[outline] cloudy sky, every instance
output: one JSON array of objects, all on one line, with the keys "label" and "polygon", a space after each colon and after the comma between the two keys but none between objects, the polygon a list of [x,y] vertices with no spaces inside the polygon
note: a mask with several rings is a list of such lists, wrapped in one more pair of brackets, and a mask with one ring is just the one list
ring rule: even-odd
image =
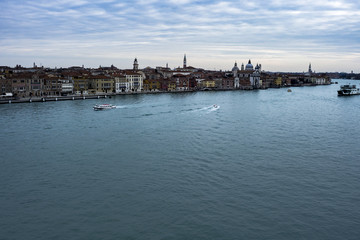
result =
[{"label": "cloudy sky", "polygon": [[251,59],[253,64],[261,63],[264,70],[273,71],[306,71],[310,62],[316,72],[331,71],[360,72],[360,0],[266,0],[238,1],[188,0],[95,0],[0,0],[0,65],[14,66],[18,64],[31,67],[33,63],[47,67],[61,67],[78,66],[93,67],[114,65],[120,68],[131,68],[134,58],[138,58],[140,68],[148,66],[165,66],[167,62],[171,68],[181,66],[184,53],[187,55],[188,65],[207,69],[226,70],[231,69],[236,60],[239,65]]}]

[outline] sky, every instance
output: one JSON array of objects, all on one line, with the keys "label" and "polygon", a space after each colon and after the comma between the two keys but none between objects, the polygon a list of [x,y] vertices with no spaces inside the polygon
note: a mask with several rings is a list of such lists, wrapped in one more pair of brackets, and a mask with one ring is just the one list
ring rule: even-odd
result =
[{"label": "sky", "polygon": [[250,1],[176,0],[161,1],[157,0],[38,0],[0,0],[0,65],[14,67],[17,63],[28,68],[35,62],[38,66],[55,67],[85,66],[93,68],[113,65],[122,69],[131,68],[135,57],[139,60],[139,68],[164,66],[168,63],[169,67],[174,68],[182,65],[184,53],[187,57],[187,65],[210,70],[230,70],[236,62],[246,64],[250,58],[254,65],[260,63],[264,71],[303,72],[308,70],[309,62],[315,72],[360,72],[360,0],[254,0]]}]

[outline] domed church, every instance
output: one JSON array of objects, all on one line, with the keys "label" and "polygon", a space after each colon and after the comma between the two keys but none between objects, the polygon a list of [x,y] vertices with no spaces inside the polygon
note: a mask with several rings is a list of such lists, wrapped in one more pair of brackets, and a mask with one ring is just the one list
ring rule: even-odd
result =
[{"label": "domed church", "polygon": [[244,69],[244,64],[241,65],[241,71],[237,66],[237,62],[235,62],[234,66],[232,69],[232,71],[234,79],[234,88],[247,89],[256,89],[261,87],[262,83],[261,78],[260,80],[261,72],[261,64],[257,64],[254,71],[254,68],[252,64],[250,58],[247,65],[246,63],[246,65]]},{"label": "domed church", "polygon": [[253,70],[253,65],[251,64],[251,60],[249,59],[248,63],[245,68],[245,70]]}]

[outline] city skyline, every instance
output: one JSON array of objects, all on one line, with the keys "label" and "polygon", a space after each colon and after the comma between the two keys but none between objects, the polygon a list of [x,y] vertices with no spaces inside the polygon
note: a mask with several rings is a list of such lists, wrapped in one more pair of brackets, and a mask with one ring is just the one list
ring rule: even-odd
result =
[{"label": "city skyline", "polygon": [[119,68],[132,68],[133,58],[138,57],[140,68],[148,67],[164,66],[168,63],[171,68],[182,66],[182,58],[186,53],[189,66],[207,69],[230,70],[235,62],[245,64],[250,58],[254,64],[261,63],[264,71],[278,71],[301,72],[306,71],[310,62],[316,72],[360,72],[360,48],[358,39],[360,39],[360,2],[348,0],[329,1],[325,0],[308,0],[287,2],[283,0],[259,1],[246,1],[170,0],[165,3],[157,0],[120,1],[108,0],[90,1],[86,0],[72,1],[67,0],[47,1],[42,0],[30,1],[0,1],[0,6],[3,12],[0,18],[0,65],[14,66],[20,64],[26,67],[32,66],[33,62],[46,67],[67,67],[75,65],[93,68],[113,65]]}]

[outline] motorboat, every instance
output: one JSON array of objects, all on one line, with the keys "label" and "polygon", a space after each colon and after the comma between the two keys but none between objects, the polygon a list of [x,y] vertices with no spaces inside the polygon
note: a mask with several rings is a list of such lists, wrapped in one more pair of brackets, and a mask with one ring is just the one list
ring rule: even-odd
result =
[{"label": "motorboat", "polygon": [[213,108],[219,108],[219,106],[215,104],[214,103]]},{"label": "motorboat", "polygon": [[292,90],[290,88],[286,91],[288,92],[292,92]]},{"label": "motorboat", "polygon": [[116,108],[117,107],[111,104],[98,104],[94,106],[93,109],[96,110],[104,110]]},{"label": "motorboat", "polygon": [[341,85],[339,90],[338,91],[338,96],[344,96],[359,95],[360,93],[359,87],[358,89],[356,86],[357,85]]}]

